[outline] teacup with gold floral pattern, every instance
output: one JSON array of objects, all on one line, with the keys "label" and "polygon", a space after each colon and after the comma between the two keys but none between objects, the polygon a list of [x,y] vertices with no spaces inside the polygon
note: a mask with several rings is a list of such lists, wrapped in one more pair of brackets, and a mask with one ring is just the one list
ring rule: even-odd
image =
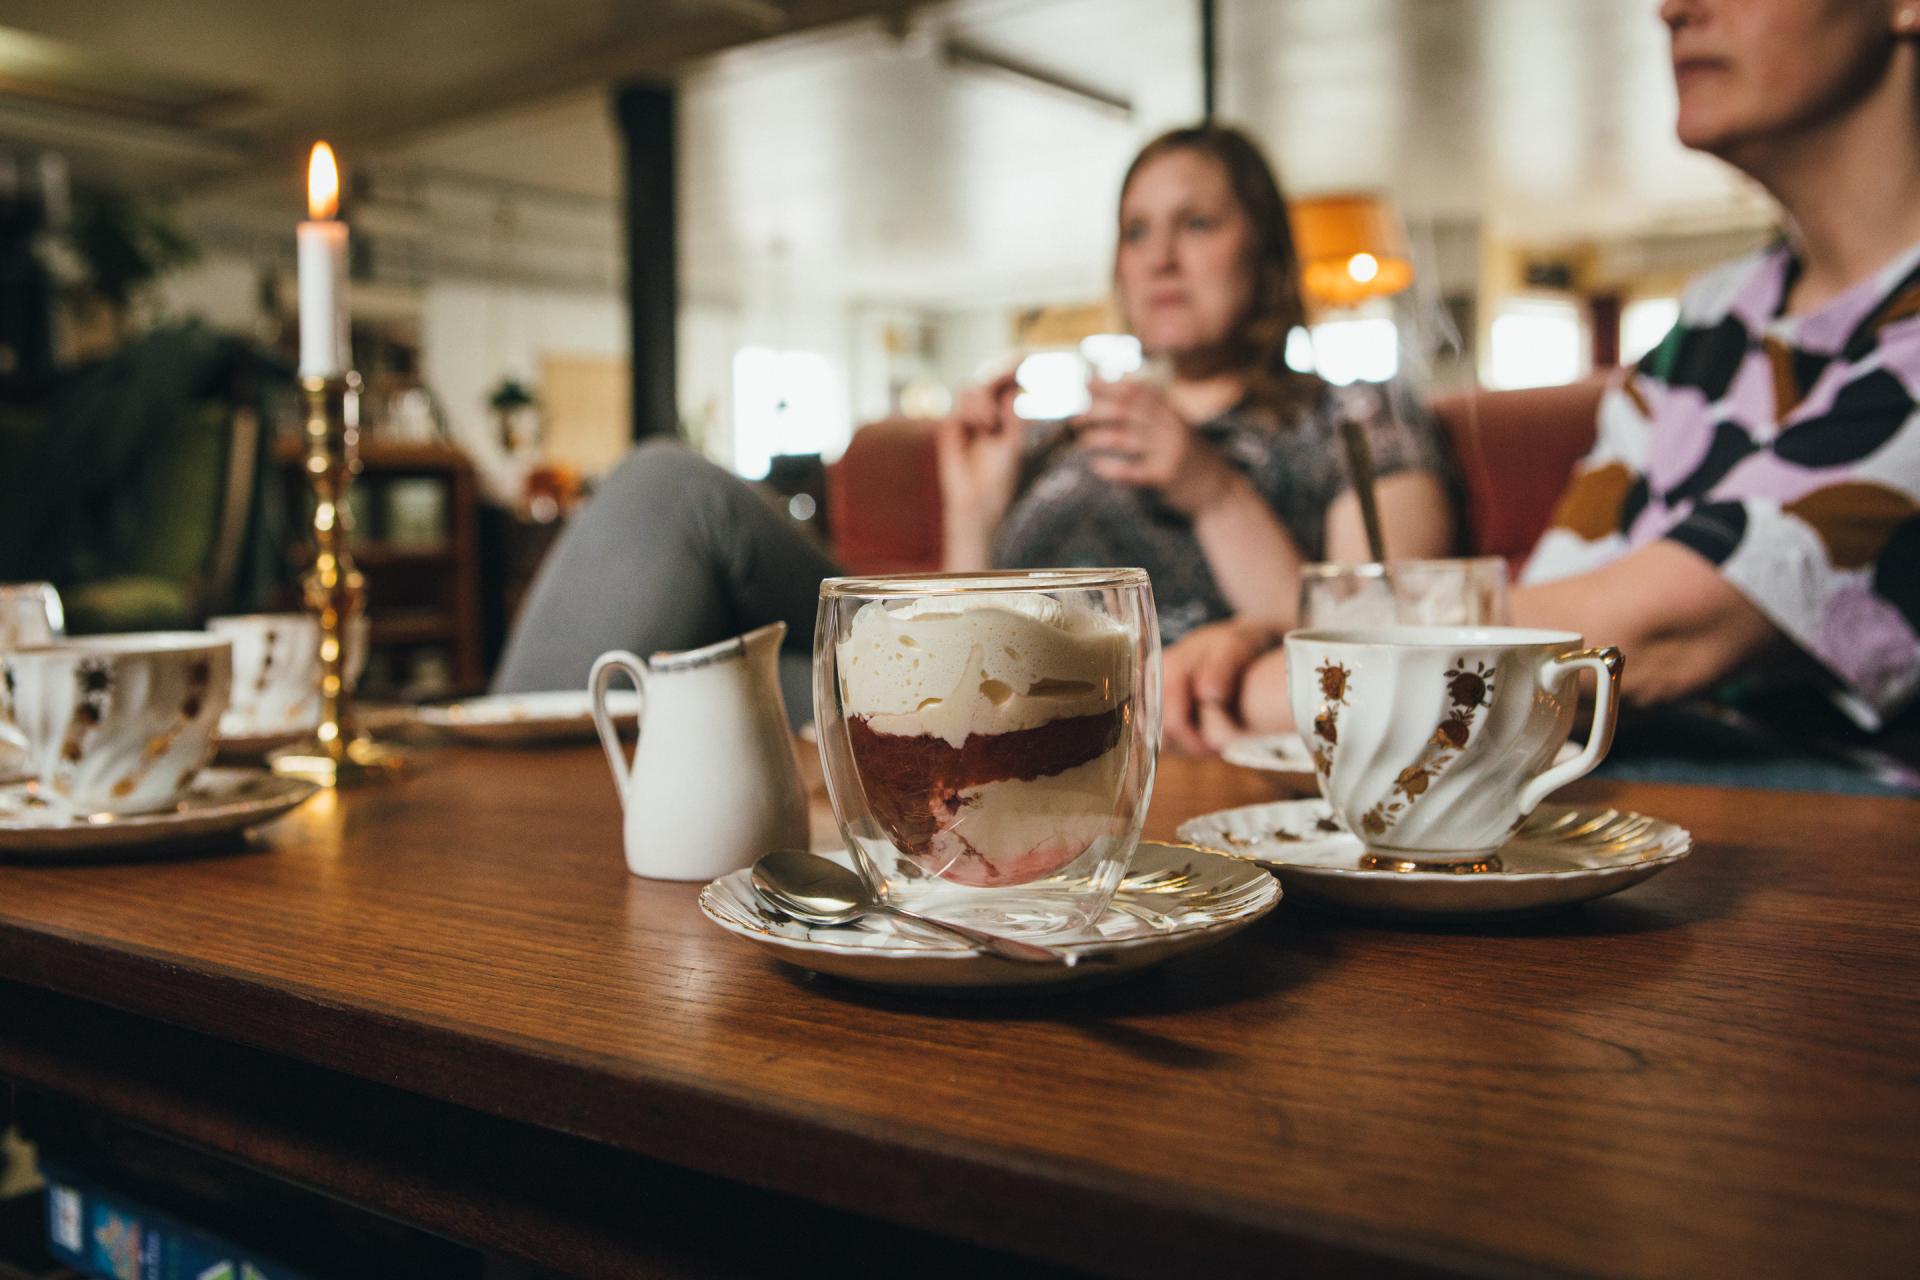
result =
[{"label": "teacup with gold floral pattern", "polygon": [[59,638],[64,632],[64,615],[61,599],[52,584],[44,582],[0,583],[0,651],[49,643]]},{"label": "teacup with gold floral pattern", "polygon": [[0,654],[0,732],[24,741],[31,798],[55,811],[75,817],[145,813],[171,807],[215,750],[217,723],[228,702],[231,679],[231,643],[201,632],[154,632],[77,638]]},{"label": "teacup with gold floral pattern", "polygon": [[[233,686],[229,705],[219,728],[229,738],[308,733],[318,726],[322,717],[322,631],[312,614],[288,612],[217,617],[207,621],[208,631],[233,643]],[[355,616],[344,647],[345,675],[349,688],[355,686],[367,663],[369,630],[365,614]]]},{"label": "teacup with gold floral pattern", "polygon": [[[1593,770],[1609,749],[1617,713],[1622,655],[1617,648],[1584,649],[1576,633],[1508,627],[1397,627],[1299,630],[1286,637],[1290,700],[1325,799],[1377,862],[1474,867],[1506,841],[1548,794]],[[1552,762],[1573,728],[1577,703],[1577,673],[1591,669],[1596,679],[1595,709],[1589,739],[1579,755],[1556,766]]]},{"label": "teacup with gold floral pattern", "polygon": [[[0,651],[51,643],[64,633],[64,614],[61,600],[56,589],[48,582],[0,583]],[[25,758],[24,743],[0,725],[0,779],[13,779],[23,771]]]}]

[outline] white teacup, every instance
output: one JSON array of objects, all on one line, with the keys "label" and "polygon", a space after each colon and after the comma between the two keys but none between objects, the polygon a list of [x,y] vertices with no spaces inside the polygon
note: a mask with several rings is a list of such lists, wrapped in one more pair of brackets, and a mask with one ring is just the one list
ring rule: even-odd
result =
[{"label": "white teacup", "polygon": [[153,633],[88,637],[0,654],[0,730],[25,744],[33,797],[69,815],[126,815],[165,809],[174,803],[214,751],[216,726],[229,698],[231,658],[229,642],[199,632]]},{"label": "white teacup", "polygon": [[[228,738],[250,738],[302,734],[317,727],[321,718],[321,635],[317,620],[311,614],[290,612],[212,618],[207,623],[209,631],[233,644],[233,683],[231,701],[220,723],[220,734]],[[349,688],[356,685],[367,661],[368,622],[363,614],[355,619],[346,643],[346,677]]]},{"label": "white teacup", "polygon": [[26,582],[22,583],[0,583],[0,651],[47,644],[60,637],[64,630],[64,618],[61,600],[56,589],[47,582]]},{"label": "white teacup", "polygon": [[[1295,631],[1285,639],[1292,708],[1311,754],[1322,793],[1351,830],[1374,855],[1419,864],[1475,861],[1499,848],[1548,794],[1594,769],[1609,748],[1616,718],[1623,654],[1615,647],[1584,649],[1575,633],[1506,627],[1397,627]],[[1592,669],[1597,683],[1592,730],[1580,755],[1557,766],[1550,765],[1573,726],[1577,700],[1577,672]]]},{"label": "white teacup", "polygon": [[[52,584],[44,582],[0,583],[0,651],[51,643],[64,633],[64,617],[61,599]],[[25,747],[0,728],[0,780],[12,779],[26,771]]]}]

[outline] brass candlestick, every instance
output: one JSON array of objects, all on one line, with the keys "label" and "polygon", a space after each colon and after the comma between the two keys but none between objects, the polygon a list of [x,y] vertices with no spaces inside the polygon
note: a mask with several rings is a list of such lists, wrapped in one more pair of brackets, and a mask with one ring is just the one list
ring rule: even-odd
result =
[{"label": "brass candlestick", "polygon": [[346,643],[351,627],[364,608],[365,580],[353,563],[349,545],[352,523],[347,497],[357,470],[361,380],[351,370],[339,377],[303,376],[301,382],[306,407],[304,467],[315,498],[312,522],[315,559],[302,580],[305,606],[317,619],[320,630],[322,720],[312,740],[274,752],[269,759],[275,773],[303,778],[328,787],[347,787],[392,776],[407,766],[406,755],[374,740],[357,727],[346,675]]}]

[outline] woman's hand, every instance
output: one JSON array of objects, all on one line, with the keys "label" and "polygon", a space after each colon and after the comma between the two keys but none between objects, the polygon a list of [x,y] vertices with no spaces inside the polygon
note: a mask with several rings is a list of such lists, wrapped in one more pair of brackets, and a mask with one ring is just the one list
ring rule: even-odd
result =
[{"label": "woman's hand", "polygon": [[1095,381],[1090,384],[1091,408],[1071,422],[1081,448],[1089,453],[1089,470],[1113,483],[1157,490],[1168,506],[1192,519],[1229,493],[1245,480],[1211,445],[1197,437],[1191,425],[1171,406],[1158,389],[1142,380]]},{"label": "woman's hand", "polygon": [[943,559],[948,570],[971,571],[987,567],[992,534],[1014,499],[1025,443],[1025,425],[1011,410],[1018,389],[1012,370],[989,382],[966,388],[957,399],[953,413],[936,430],[937,467],[942,499],[945,540]]},{"label": "woman's hand", "polygon": [[1243,703],[1243,679],[1260,658],[1280,642],[1281,629],[1273,623],[1246,617],[1239,617],[1194,629],[1165,651],[1163,658],[1163,742],[1171,749],[1185,754],[1216,755],[1228,742],[1248,732],[1249,722]]}]

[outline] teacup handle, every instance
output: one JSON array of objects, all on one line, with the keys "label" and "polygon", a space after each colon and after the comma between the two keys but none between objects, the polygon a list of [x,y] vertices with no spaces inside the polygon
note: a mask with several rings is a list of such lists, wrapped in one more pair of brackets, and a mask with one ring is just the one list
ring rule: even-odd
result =
[{"label": "teacup handle", "polygon": [[623,671],[630,676],[641,699],[641,713],[644,718],[646,662],[629,651],[609,651],[596,660],[591,670],[589,682],[594,723],[610,764],[623,810],[627,803],[631,764],[621,746],[617,729],[607,705],[608,688],[612,678]]},{"label": "teacup handle", "polygon": [[15,716],[11,691],[11,679],[4,658],[0,656],[0,745],[9,746],[20,752],[28,751],[30,745],[26,735],[13,722]]},{"label": "teacup handle", "polygon": [[1522,789],[1519,799],[1520,814],[1530,814],[1546,796],[1592,771],[1606,755],[1613,739],[1619,704],[1619,682],[1625,659],[1618,647],[1608,646],[1577,651],[1546,660],[1539,669],[1538,683],[1545,692],[1553,694],[1582,668],[1591,669],[1597,678],[1593,719],[1587,743],[1578,756],[1539,774]]}]

